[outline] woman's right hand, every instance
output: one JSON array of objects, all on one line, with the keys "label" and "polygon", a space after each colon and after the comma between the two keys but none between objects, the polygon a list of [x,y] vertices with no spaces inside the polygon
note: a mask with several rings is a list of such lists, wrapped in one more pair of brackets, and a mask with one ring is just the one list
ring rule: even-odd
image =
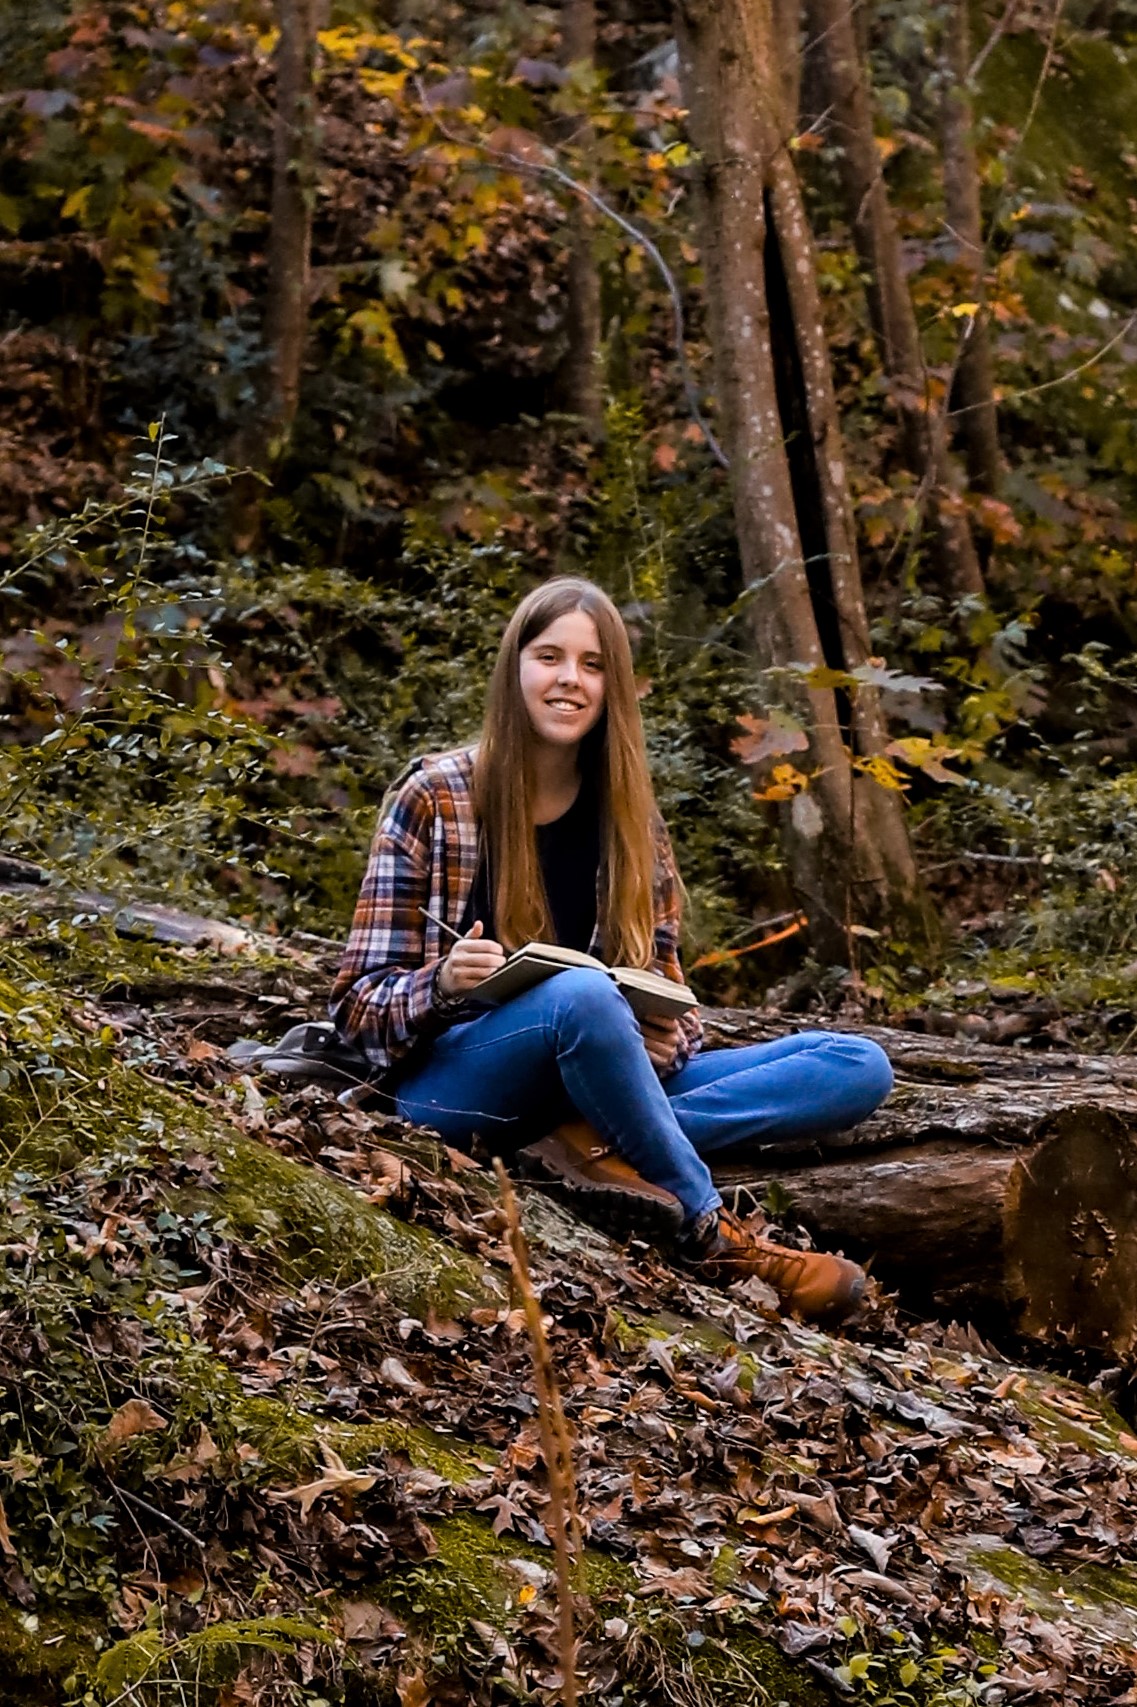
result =
[{"label": "woman's right hand", "polygon": [[505,963],[506,953],[501,944],[484,936],[482,922],[477,920],[466,935],[455,942],[442,964],[439,974],[439,987],[444,997],[451,998],[467,994]]}]

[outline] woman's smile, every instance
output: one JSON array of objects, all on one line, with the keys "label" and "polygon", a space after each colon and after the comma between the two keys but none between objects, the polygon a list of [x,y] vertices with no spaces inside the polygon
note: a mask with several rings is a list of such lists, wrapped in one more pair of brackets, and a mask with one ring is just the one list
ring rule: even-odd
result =
[{"label": "woman's smile", "polygon": [[536,740],[557,745],[579,742],[597,723],[605,707],[605,669],[599,634],[594,619],[580,609],[562,614],[520,652],[520,684],[523,699]]}]

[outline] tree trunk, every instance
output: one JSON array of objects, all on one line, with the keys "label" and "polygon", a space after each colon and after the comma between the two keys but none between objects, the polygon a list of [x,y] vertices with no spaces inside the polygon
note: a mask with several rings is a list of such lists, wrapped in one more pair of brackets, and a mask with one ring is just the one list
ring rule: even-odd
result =
[{"label": "tree trunk", "polygon": [[[266,305],[262,333],[264,355],[255,404],[230,447],[229,460],[235,467],[265,472],[277,461],[288,442],[298,406],[309,310],[311,237],[318,147],[318,121],[315,75],[316,38],[327,0],[276,0],[279,35],[275,58],[276,76],[272,189],[267,261]],[[246,474],[233,483],[229,518],[233,546],[239,552],[253,549],[260,527],[264,484],[255,474]]]},{"label": "tree trunk", "polygon": [[[595,249],[593,212],[579,196],[570,208],[571,242],[568,266],[566,327],[568,346],[560,377],[567,411],[580,418],[589,437],[598,443],[604,432],[604,377],[602,347],[601,284]],[[570,66],[591,71],[595,62],[596,34],[595,0],[565,0],[563,22],[564,55]],[[583,117],[574,122],[569,139],[583,162],[589,161],[594,141],[593,126]]]},{"label": "tree trunk", "polygon": [[265,435],[270,454],[289,435],[297,411],[309,309],[311,241],[317,154],[317,111],[315,87],[315,64],[318,0],[278,0],[279,39],[276,57],[277,78],[270,236],[268,248],[268,292],[265,321],[265,339],[269,353],[265,399]]},{"label": "tree trunk", "polygon": [[[229,454],[232,463],[262,471],[272,466],[287,443],[297,411],[306,338],[310,288],[310,253],[317,156],[317,112],[315,82],[316,37],[325,0],[277,0],[278,41],[275,55],[276,79],[271,209],[267,256],[266,304],[262,334],[264,354],[255,407],[239,431]],[[235,484],[232,522],[237,549],[249,549],[257,533],[263,485],[250,477]]]},{"label": "tree trunk", "polygon": [[946,223],[957,245],[957,265],[963,279],[966,298],[979,306],[968,327],[958,363],[952,401],[971,485],[977,490],[993,494],[998,488],[1001,472],[989,324],[986,311],[985,264],[978,169],[973,141],[973,111],[967,82],[970,63],[968,0],[949,0],[942,67],[944,87],[941,116]]},{"label": "tree trunk", "polygon": [[933,404],[914,311],[905,276],[899,233],[882,174],[874,136],[869,92],[856,37],[850,0],[807,0],[807,16],[816,47],[839,154],[840,179],[855,246],[866,272],[869,313],[878,350],[899,415],[902,459],[926,486],[929,523],[937,563],[944,585],[955,594],[983,594],[984,583],[970,528],[958,496],[958,480],[946,442],[943,412]]},{"label": "tree trunk", "polygon": [[[693,141],[701,156],[700,213],[708,308],[739,544],[760,664],[775,671],[792,664],[852,669],[868,656],[868,634],[810,234],[790,154],[770,0],[677,0],[681,74]],[[810,914],[813,939],[824,958],[849,960],[848,923],[910,910],[919,890],[900,801],[851,768],[848,748],[861,756],[878,751],[885,737],[875,692],[859,690],[852,706],[827,688],[800,688],[788,677],[786,696],[808,729],[812,787],[794,801],[787,825],[792,874]]]},{"label": "tree trunk", "polygon": [[779,48],[779,73],[782,111],[787,129],[787,138],[797,130],[799,122],[803,70],[802,11],[802,0],[771,0],[775,38]]}]

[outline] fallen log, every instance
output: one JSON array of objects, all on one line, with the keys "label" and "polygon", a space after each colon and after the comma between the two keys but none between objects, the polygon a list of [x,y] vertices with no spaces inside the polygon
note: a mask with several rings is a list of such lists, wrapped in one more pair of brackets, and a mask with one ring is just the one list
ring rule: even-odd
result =
[{"label": "fallen log", "polygon": [[[1137,1063],[1132,1059],[1017,1050],[860,1027],[884,1045],[896,1069],[896,1090],[878,1114],[851,1133],[715,1164],[719,1186],[745,1209],[773,1198],[824,1244],[869,1261],[884,1283],[899,1287],[906,1299],[990,1320],[996,1315],[1029,1337],[1086,1347],[1127,1360],[1137,1353]],[[786,1031],[766,1017],[734,1012],[707,1016],[714,1043],[763,1040]]]},{"label": "fallen log", "polygon": [[[893,1093],[873,1117],[846,1133],[803,1139],[792,1147],[793,1153],[817,1157],[931,1143],[993,1144],[1019,1147],[1036,1142],[1057,1114],[1084,1106],[1112,1110],[1137,1129],[1137,1055],[1105,1056],[1000,1046],[881,1027],[823,1022],[826,1028],[870,1037],[886,1050],[897,1078]],[[789,1023],[781,1016],[745,1009],[703,1009],[707,1047],[728,1047],[767,1041],[818,1026]],[[782,1145],[779,1158],[792,1152]]]},{"label": "fallen log", "polygon": [[1063,1340],[1128,1357],[1137,1346],[1137,1308],[1133,1227],[1137,1219],[1137,1143],[1107,1110],[1092,1119],[1063,1117],[1050,1137],[1024,1151],[927,1145],[802,1168],[729,1165],[714,1170],[721,1188],[747,1208],[768,1200],[772,1185],[779,1189],[778,1201],[823,1243],[868,1261],[885,1283],[898,1286],[909,1300],[925,1299],[958,1312],[997,1305],[1024,1334],[1048,1340]]}]

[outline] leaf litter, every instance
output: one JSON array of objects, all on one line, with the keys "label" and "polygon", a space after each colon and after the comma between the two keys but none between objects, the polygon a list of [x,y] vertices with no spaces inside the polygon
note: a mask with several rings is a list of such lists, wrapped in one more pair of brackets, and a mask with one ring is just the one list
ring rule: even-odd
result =
[{"label": "leaf litter", "polygon": [[[573,1441],[577,1501],[595,1584],[578,1609],[581,1692],[633,1688],[661,1606],[689,1656],[762,1636],[841,1696],[865,1694],[863,1655],[900,1653],[907,1668],[933,1653],[970,1700],[1137,1701],[1137,1591],[1131,1585],[1137,1517],[1135,1442],[1105,1401],[1051,1373],[1008,1365],[969,1329],[907,1322],[876,1292],[860,1322],[838,1337],[785,1320],[743,1290],[711,1292],[639,1241],[620,1245],[535,1191],[524,1199],[533,1272]],[[128,1165],[78,1164],[50,1185],[23,1174],[8,1181],[8,1272],[36,1273],[37,1251],[54,1238],[99,1281],[74,1323],[103,1351],[86,1414],[69,1422],[93,1442],[89,1485],[112,1519],[101,1530],[120,1634],[138,1628],[156,1606],[173,1633],[262,1609],[283,1615],[324,1603],[340,1650],[393,1669],[400,1700],[491,1701],[497,1677],[523,1693],[556,1688],[547,1497],[523,1313],[507,1301],[456,1309],[440,1297],[412,1316],[390,1296],[381,1276],[347,1285],[293,1268],[210,1214],[173,1215],[168,1188],[190,1179],[207,1202],[213,1174],[207,1149],[152,1142]],[[490,1172],[392,1117],[340,1106],[326,1086],[248,1086],[201,1042],[201,1022],[134,1000],[105,1015],[150,1050],[148,1072],[281,1155],[506,1274],[502,1216]],[[513,1574],[505,1615],[468,1614],[469,1641],[440,1650],[412,1586],[455,1523],[484,1526],[483,1550]],[[41,1440],[27,1411],[0,1439],[6,1464],[22,1464],[0,1516],[0,1581],[29,1610],[51,1604],[30,1527]],[[0,1317],[0,1386],[19,1398],[28,1361],[44,1354],[46,1330],[31,1293]],[[172,1323],[218,1388],[194,1410],[169,1374]],[[89,1560],[68,1589],[92,1591]],[[288,1001],[312,1002],[302,980]]]}]

